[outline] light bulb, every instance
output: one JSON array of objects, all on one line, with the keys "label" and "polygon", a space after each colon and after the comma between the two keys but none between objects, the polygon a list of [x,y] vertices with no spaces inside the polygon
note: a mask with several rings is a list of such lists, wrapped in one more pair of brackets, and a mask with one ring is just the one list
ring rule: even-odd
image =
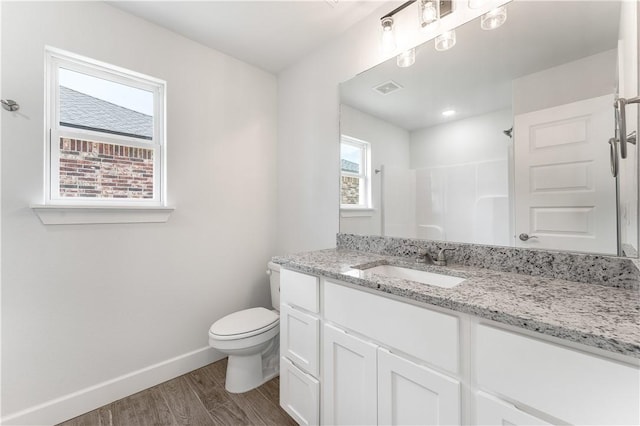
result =
[{"label": "light bulb", "polygon": [[383,53],[389,53],[393,52],[396,48],[396,43],[394,31],[393,26],[393,18],[389,17],[381,19],[382,30],[381,41],[381,46]]},{"label": "light bulb", "polygon": [[505,5],[492,10],[481,16],[481,28],[484,30],[491,30],[495,29],[499,27],[505,23],[507,19],[507,11]]},{"label": "light bulb", "polygon": [[444,51],[449,49],[455,46],[456,42],[456,35],[455,30],[451,30],[441,34],[435,38],[435,47],[437,51]]},{"label": "light bulb", "polygon": [[409,67],[415,63],[415,48],[413,48],[403,52],[397,56],[397,66],[400,67]]}]

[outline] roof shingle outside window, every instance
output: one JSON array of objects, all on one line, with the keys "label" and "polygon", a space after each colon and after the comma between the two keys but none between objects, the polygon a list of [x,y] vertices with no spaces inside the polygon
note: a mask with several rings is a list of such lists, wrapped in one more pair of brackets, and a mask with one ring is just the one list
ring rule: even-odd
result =
[{"label": "roof shingle outside window", "polygon": [[151,140],[153,136],[153,117],[79,92],[60,85],[60,125],[77,128],[97,131],[126,136]]}]

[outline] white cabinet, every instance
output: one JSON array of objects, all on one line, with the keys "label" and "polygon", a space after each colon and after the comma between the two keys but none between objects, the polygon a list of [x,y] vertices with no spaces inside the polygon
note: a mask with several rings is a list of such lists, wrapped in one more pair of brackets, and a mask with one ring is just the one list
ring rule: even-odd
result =
[{"label": "white cabinet", "polygon": [[389,425],[451,425],[460,424],[460,385],[458,381],[420,365],[414,363],[381,348],[378,351],[378,424]]},{"label": "white cabinet", "polygon": [[371,342],[365,341],[331,325],[324,325],[323,349],[324,371],[322,380],[323,386],[322,423],[333,425],[377,424],[394,425],[447,425],[460,423],[460,385],[458,381],[392,353]]},{"label": "white cabinet", "polygon": [[508,397],[570,424],[592,425],[613,424],[640,424],[640,370],[636,367],[519,334],[484,325],[478,325],[476,335],[476,359],[478,384],[488,390]]},{"label": "white cabinet", "polygon": [[518,409],[514,406],[489,395],[483,392],[478,392],[476,396],[476,425],[511,425],[515,426],[536,425],[550,425],[550,424],[530,414],[524,412]]},{"label": "white cabinet", "polygon": [[319,336],[320,332],[319,305],[319,278],[282,268],[280,278],[280,406],[301,425],[315,425],[320,423],[320,383],[318,379],[320,372],[320,347]]},{"label": "white cabinet", "polygon": [[319,381],[310,375],[303,372],[294,365],[287,359],[282,356],[280,366],[280,404],[287,413],[297,422],[301,425],[315,425],[319,424]]},{"label": "white cabinet", "polygon": [[323,348],[324,373],[322,378],[323,388],[323,396],[322,423],[330,425],[376,425],[376,404],[377,397],[376,368],[377,346],[373,344],[360,339],[330,325],[324,325]]},{"label": "white cabinet", "polygon": [[281,355],[287,358],[304,371],[316,377],[319,375],[319,319],[310,315],[283,304],[280,313],[280,350]]},{"label": "white cabinet", "polygon": [[283,269],[281,285],[281,406],[300,424],[352,425],[361,424],[410,424],[431,425],[468,423],[477,425],[584,424],[640,424],[640,369],[634,361],[612,360],[602,353],[551,342],[542,335],[533,337],[501,325],[489,325],[470,316],[416,305],[342,283]]}]

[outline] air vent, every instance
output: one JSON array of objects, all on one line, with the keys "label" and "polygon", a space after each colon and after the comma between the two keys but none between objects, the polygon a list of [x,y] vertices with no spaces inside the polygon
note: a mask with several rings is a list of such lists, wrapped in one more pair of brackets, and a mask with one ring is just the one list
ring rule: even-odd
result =
[{"label": "air vent", "polygon": [[388,81],[372,88],[374,90],[383,95],[387,95],[398,90],[402,89],[404,87],[391,80]]}]

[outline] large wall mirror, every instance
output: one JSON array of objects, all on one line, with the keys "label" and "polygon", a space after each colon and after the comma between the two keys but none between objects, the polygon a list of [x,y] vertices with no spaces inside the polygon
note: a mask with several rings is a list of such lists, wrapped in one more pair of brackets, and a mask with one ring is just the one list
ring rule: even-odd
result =
[{"label": "large wall mirror", "polygon": [[[452,49],[437,52],[432,41],[416,48],[416,61],[411,67],[399,68],[395,58],[364,72],[340,85],[341,118],[340,232],[582,252],[638,257],[638,145],[628,144],[628,158],[618,160],[618,177],[612,177],[611,148],[617,148],[615,137],[614,103],[617,96],[631,98],[638,95],[638,11],[636,2],[614,1],[514,1],[507,5],[507,23],[492,31],[482,30],[478,19],[457,28],[457,43]],[[627,105],[626,132],[631,134],[638,129],[638,105]]]}]

